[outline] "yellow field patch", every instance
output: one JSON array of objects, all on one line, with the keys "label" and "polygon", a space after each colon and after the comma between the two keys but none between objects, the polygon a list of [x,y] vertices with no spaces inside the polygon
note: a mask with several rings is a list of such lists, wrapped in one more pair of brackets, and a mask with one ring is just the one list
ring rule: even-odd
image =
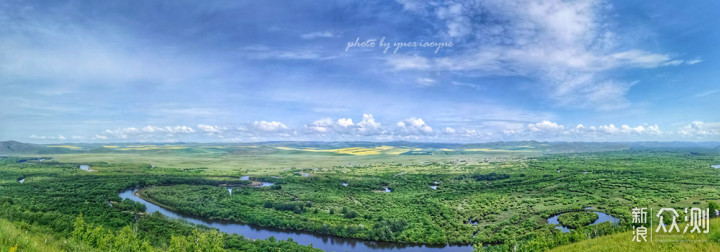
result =
[{"label": "yellow field patch", "polygon": [[170,149],[170,150],[185,149],[189,147],[181,146],[160,146],[162,147],[157,147],[157,149]]},{"label": "yellow field patch", "polygon": [[442,148],[444,149],[439,149],[442,151],[456,151],[452,149]]},{"label": "yellow field patch", "polygon": [[79,149],[83,148],[81,147],[66,145],[54,145],[52,146],[48,146],[46,147],[61,148],[78,149]]},{"label": "yellow field patch", "polygon": [[354,147],[350,148],[346,148],[336,149],[334,151],[341,154],[360,155],[376,155],[381,153],[379,150],[362,147]]},{"label": "yellow field patch", "polygon": [[375,147],[376,150],[384,151],[385,150],[390,150],[394,148],[395,147],[390,146],[386,146],[384,144],[383,146]]},{"label": "yellow field patch", "polygon": [[373,148],[361,147],[354,147],[334,149],[326,149],[304,148],[278,147],[275,149],[286,150],[316,152],[334,153],[352,155],[374,155],[383,154],[398,155],[403,153],[409,151],[409,149],[397,148],[390,146],[381,146]]},{"label": "yellow field patch", "polygon": [[119,148],[118,150],[124,150],[122,151],[133,150],[172,150],[185,149],[189,147],[181,146],[164,146],[144,145],[135,145],[133,146],[127,146],[123,148]]},{"label": "yellow field patch", "polygon": [[108,145],[103,145],[104,148],[117,148],[120,146]]},{"label": "yellow field patch", "polygon": [[141,148],[120,148],[117,150],[124,150],[122,151],[133,150],[149,150],[149,148],[145,147]]},{"label": "yellow field patch", "polygon": [[397,148],[390,150],[382,152],[385,154],[394,155],[399,155],[404,153],[410,151],[410,149],[404,148]]}]

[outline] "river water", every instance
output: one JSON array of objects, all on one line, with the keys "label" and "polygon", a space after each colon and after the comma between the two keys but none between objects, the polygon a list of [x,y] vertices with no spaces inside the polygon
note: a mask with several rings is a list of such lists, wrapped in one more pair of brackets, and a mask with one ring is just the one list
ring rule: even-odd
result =
[{"label": "river water", "polygon": [[[594,213],[598,214],[598,219],[589,225],[593,225],[605,222],[610,222],[617,225],[620,219],[602,212],[596,212]],[[548,224],[552,224],[554,225],[564,233],[572,231],[573,229],[560,225],[558,218],[558,217],[563,214],[560,214],[552,216],[551,217],[547,219]]]},{"label": "river water", "polygon": [[279,240],[285,240],[289,238],[302,245],[313,245],[313,247],[328,251],[417,251],[421,252],[430,251],[468,252],[473,250],[472,246],[468,245],[457,246],[451,245],[418,245],[384,242],[368,241],[349,238],[345,238],[309,232],[293,231],[235,223],[223,221],[211,220],[179,214],[163,208],[159,206],[144,200],[133,193],[137,190],[130,189],[122,192],[118,195],[123,199],[129,199],[144,204],[148,213],[159,212],[170,218],[183,219],[191,223],[204,225],[215,228],[222,232],[239,234],[251,239],[267,239],[272,236]]}]

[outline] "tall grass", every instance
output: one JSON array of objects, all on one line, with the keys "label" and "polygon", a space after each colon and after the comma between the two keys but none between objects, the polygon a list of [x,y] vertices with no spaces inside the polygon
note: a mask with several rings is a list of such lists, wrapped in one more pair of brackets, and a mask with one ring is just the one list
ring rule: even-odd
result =
[{"label": "tall grass", "polygon": [[94,249],[77,243],[70,239],[58,237],[51,235],[51,232],[40,227],[30,225],[23,222],[11,222],[0,218],[0,252],[9,251],[37,251],[41,252],[50,251],[94,251]]}]

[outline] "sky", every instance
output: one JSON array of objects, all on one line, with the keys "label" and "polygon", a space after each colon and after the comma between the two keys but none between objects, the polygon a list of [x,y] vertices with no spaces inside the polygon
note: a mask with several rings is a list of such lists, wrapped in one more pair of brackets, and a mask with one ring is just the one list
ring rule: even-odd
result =
[{"label": "sky", "polygon": [[720,60],[720,15],[720,1],[571,1],[549,0],[426,1],[177,1],[28,1],[0,0],[0,139],[39,143],[94,142],[179,142],[350,141],[484,142],[529,140],[548,141],[720,141]]}]

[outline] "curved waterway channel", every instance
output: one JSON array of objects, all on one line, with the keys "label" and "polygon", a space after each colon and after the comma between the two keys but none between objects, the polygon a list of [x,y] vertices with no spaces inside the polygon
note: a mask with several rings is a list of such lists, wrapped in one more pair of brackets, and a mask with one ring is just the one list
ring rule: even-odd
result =
[{"label": "curved waterway channel", "polygon": [[[598,219],[588,225],[593,225],[605,222],[611,222],[611,223],[616,225],[619,223],[620,219],[611,215],[601,212],[595,211],[591,211],[593,212],[597,214],[598,214]],[[563,214],[557,214],[547,219],[548,224],[552,224],[555,225],[557,229],[559,229],[564,233],[572,231],[573,229],[567,227],[560,224],[558,220],[558,217]]]},{"label": "curved waterway channel", "polygon": [[123,199],[129,199],[144,204],[148,213],[159,212],[170,218],[182,219],[191,223],[205,225],[217,229],[222,232],[239,234],[251,239],[267,239],[272,236],[279,240],[286,240],[290,237],[294,241],[302,245],[308,245],[312,244],[314,248],[318,248],[327,251],[449,251],[453,252],[460,251],[472,251],[473,247],[469,245],[424,245],[369,241],[334,236],[309,232],[295,231],[249,225],[217,220],[212,220],[180,214],[161,207],[145,200],[135,195],[136,189],[130,189],[120,193],[119,196]]}]

